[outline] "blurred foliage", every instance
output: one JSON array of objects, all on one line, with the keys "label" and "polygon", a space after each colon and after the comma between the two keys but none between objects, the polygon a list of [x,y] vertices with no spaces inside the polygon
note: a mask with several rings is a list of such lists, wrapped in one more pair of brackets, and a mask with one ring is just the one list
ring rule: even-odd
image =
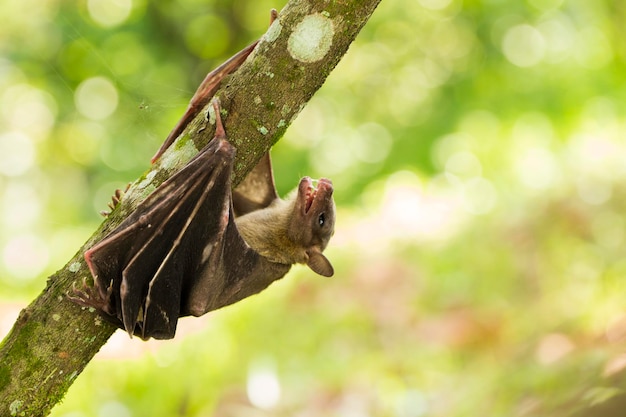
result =
[{"label": "blurred foliage", "polygon": [[[625,389],[626,296],[624,291],[626,226],[626,128],[625,37],[626,3],[609,0],[413,0],[384,0],[349,52],[273,151],[279,189],[286,193],[302,174],[331,176],[336,186],[340,221],[328,255],[336,265],[336,277],[326,281],[299,267],[265,293],[200,319],[183,319],[175,341],[142,343],[118,332],[79,378],[53,416],[465,416],[488,415],[525,416],[582,415],[586,407],[607,411]],[[285,4],[265,1],[188,0],[152,2],[137,0],[71,2],[27,0],[0,4],[0,281],[2,332],[7,332],[18,311],[43,288],[45,276],[61,266],[95,229],[111,192],[138,176],[179,116],[204,74],[266,30],[269,9]]]}]

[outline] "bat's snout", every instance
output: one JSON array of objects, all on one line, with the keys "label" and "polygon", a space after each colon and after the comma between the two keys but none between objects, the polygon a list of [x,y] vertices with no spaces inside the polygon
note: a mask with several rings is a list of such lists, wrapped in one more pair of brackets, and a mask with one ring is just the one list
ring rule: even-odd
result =
[{"label": "bat's snout", "polygon": [[314,205],[324,204],[322,202],[332,199],[333,188],[332,181],[326,178],[322,178],[318,180],[314,180],[307,176],[301,179],[298,189],[298,192],[302,202],[304,214],[308,213]]}]

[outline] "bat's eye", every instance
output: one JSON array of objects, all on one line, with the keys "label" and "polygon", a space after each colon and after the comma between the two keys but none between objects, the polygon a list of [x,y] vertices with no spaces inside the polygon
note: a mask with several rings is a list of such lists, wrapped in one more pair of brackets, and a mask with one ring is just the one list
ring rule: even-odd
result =
[{"label": "bat's eye", "polygon": [[318,222],[320,227],[322,227],[324,225],[325,221],[325,214],[323,213],[321,213],[318,218]]}]

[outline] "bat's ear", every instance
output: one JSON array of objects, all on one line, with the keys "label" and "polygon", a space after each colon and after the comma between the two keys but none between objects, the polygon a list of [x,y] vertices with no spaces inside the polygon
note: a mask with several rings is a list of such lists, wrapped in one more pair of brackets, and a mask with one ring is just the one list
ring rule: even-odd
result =
[{"label": "bat's ear", "polygon": [[307,264],[313,271],[320,275],[327,277],[331,277],[334,273],[334,269],[329,260],[316,248],[307,251],[309,258]]}]

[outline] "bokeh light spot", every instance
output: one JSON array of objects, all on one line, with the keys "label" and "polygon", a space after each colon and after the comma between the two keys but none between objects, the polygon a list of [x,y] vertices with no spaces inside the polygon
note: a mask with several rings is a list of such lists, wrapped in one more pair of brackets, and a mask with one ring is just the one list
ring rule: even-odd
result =
[{"label": "bokeh light spot", "polygon": [[559,176],[560,172],[554,156],[549,150],[543,148],[535,147],[524,150],[514,158],[515,170],[522,183],[528,188],[542,190],[548,188],[554,184]]},{"label": "bokeh light spot", "polygon": [[437,140],[432,152],[432,158],[434,162],[440,169],[445,170],[449,159],[455,154],[459,152],[468,151],[472,138],[469,134],[456,132],[442,137]]},{"label": "bokeh light spot", "polygon": [[403,395],[399,396],[396,403],[396,412],[398,417],[418,417],[426,415],[429,410],[427,397],[424,392],[414,389],[409,389],[404,392]]},{"label": "bokeh light spot", "polygon": [[18,84],[6,89],[0,101],[1,110],[7,121],[9,126],[29,134],[35,139],[46,137],[50,130],[54,124],[57,112],[57,106],[56,102],[52,96],[46,92],[33,87],[27,84]]},{"label": "bokeh light spot", "polygon": [[116,109],[118,105],[118,93],[116,88],[110,80],[104,77],[97,76],[86,80],[81,83],[76,90],[74,99],[78,111],[84,116],[93,120],[102,120],[110,116]]},{"label": "bokeh light spot", "polygon": [[447,173],[463,178],[470,178],[480,176],[482,173],[482,166],[479,160],[472,152],[466,151],[460,151],[450,156],[446,162],[445,168]]},{"label": "bokeh light spot", "polygon": [[126,75],[133,75],[133,80],[136,77],[144,77],[147,68],[154,68],[153,57],[149,55],[145,46],[135,34],[131,32],[120,32],[108,38],[104,46],[108,62],[112,70],[118,77],[122,77]]},{"label": "bokeh light spot", "polygon": [[452,2],[452,0],[418,0],[419,3],[425,8],[433,10],[441,10],[449,6]]},{"label": "bokeh light spot", "polygon": [[270,409],[276,406],[280,400],[281,394],[281,386],[277,375],[274,369],[268,366],[255,366],[249,372],[247,384],[247,394],[250,401],[254,406],[263,409]]},{"label": "bokeh light spot", "polygon": [[17,132],[11,132],[0,135],[0,173],[9,176],[18,176],[23,174],[31,168],[35,161],[35,149],[30,137],[23,133]]},{"label": "bokeh light spot", "polygon": [[98,413],[98,417],[131,417],[132,415],[129,409],[123,404],[119,402],[115,401],[110,401],[105,403],[99,408]]},{"label": "bokeh light spot", "polygon": [[584,67],[591,69],[600,69],[606,66],[613,58],[614,53],[607,37],[601,30],[595,27],[587,27],[579,32],[576,40],[575,57],[579,64]]},{"label": "bokeh light spot", "polygon": [[625,232],[624,225],[625,227],[624,217],[612,211],[598,213],[592,221],[591,228],[594,239],[602,246],[608,248],[618,248],[623,245]]},{"label": "bokeh light spot", "polygon": [[495,188],[489,180],[482,178],[474,178],[465,183],[463,189],[463,207],[469,212],[473,214],[485,214],[491,211],[494,207],[497,201],[497,193]]},{"label": "bokeh light spot", "polygon": [[553,10],[559,7],[560,7],[564,0],[527,0],[529,4],[530,4],[539,10],[544,11],[548,11]]},{"label": "bokeh light spot", "polygon": [[523,146],[540,145],[547,146],[551,143],[555,136],[554,127],[551,121],[544,113],[538,112],[528,112],[519,116],[515,122],[511,133],[514,140],[519,145]]},{"label": "bokeh light spot", "polygon": [[546,45],[542,34],[535,28],[527,24],[520,24],[509,29],[506,33],[502,41],[502,49],[505,56],[512,64],[521,67],[530,67],[539,63],[544,57]]},{"label": "bokeh light spot", "polygon": [[87,0],[87,9],[92,20],[103,27],[109,27],[121,24],[129,17],[132,9],[132,0]]},{"label": "bokeh light spot", "polygon": [[42,210],[42,205],[40,193],[33,187],[27,183],[20,181],[9,181],[1,194],[0,204],[1,222],[5,231],[12,231],[32,225],[38,218]]},{"label": "bokeh light spot", "polygon": [[389,153],[391,148],[392,140],[390,135],[386,128],[379,124],[375,123],[365,123],[358,128],[358,139],[352,142],[352,146],[354,153],[359,160],[368,163],[377,163],[383,161]]},{"label": "bokeh light spot", "polygon": [[574,350],[575,346],[571,340],[565,335],[558,333],[549,334],[542,338],[537,347],[535,354],[538,362],[544,365],[548,365],[558,361]]},{"label": "bokeh light spot", "polygon": [[205,59],[217,57],[225,51],[230,41],[230,35],[229,30],[224,20],[210,14],[206,14],[197,17],[188,24],[185,34],[185,38],[186,44],[190,51],[199,57]]},{"label": "bokeh light spot", "polygon": [[433,50],[429,52],[445,59],[458,59],[467,55],[472,49],[476,41],[475,35],[472,27],[468,27],[448,20],[441,20],[436,26],[433,31],[431,40],[433,44]]},{"label": "bokeh light spot", "polygon": [[38,236],[26,234],[14,237],[8,241],[3,250],[3,261],[8,272],[15,277],[27,281],[38,278],[47,265],[49,260],[49,251],[45,243]]},{"label": "bokeh light spot", "polygon": [[58,130],[58,135],[63,145],[64,150],[68,156],[78,163],[86,165],[90,163],[97,157],[99,149],[98,144],[106,135],[106,131],[99,123],[91,121],[77,120],[77,121],[60,126]]},{"label": "bokeh light spot", "polygon": [[573,44],[577,35],[576,30],[571,20],[567,17],[563,15],[557,14],[557,15],[538,24],[537,29],[540,31],[546,42],[546,54],[545,59],[550,62],[559,62],[569,57],[573,51]]},{"label": "bokeh light spot", "polygon": [[610,199],[612,195],[612,185],[608,182],[600,179],[588,177],[580,178],[576,183],[578,194],[583,201],[591,205],[602,205]]}]

